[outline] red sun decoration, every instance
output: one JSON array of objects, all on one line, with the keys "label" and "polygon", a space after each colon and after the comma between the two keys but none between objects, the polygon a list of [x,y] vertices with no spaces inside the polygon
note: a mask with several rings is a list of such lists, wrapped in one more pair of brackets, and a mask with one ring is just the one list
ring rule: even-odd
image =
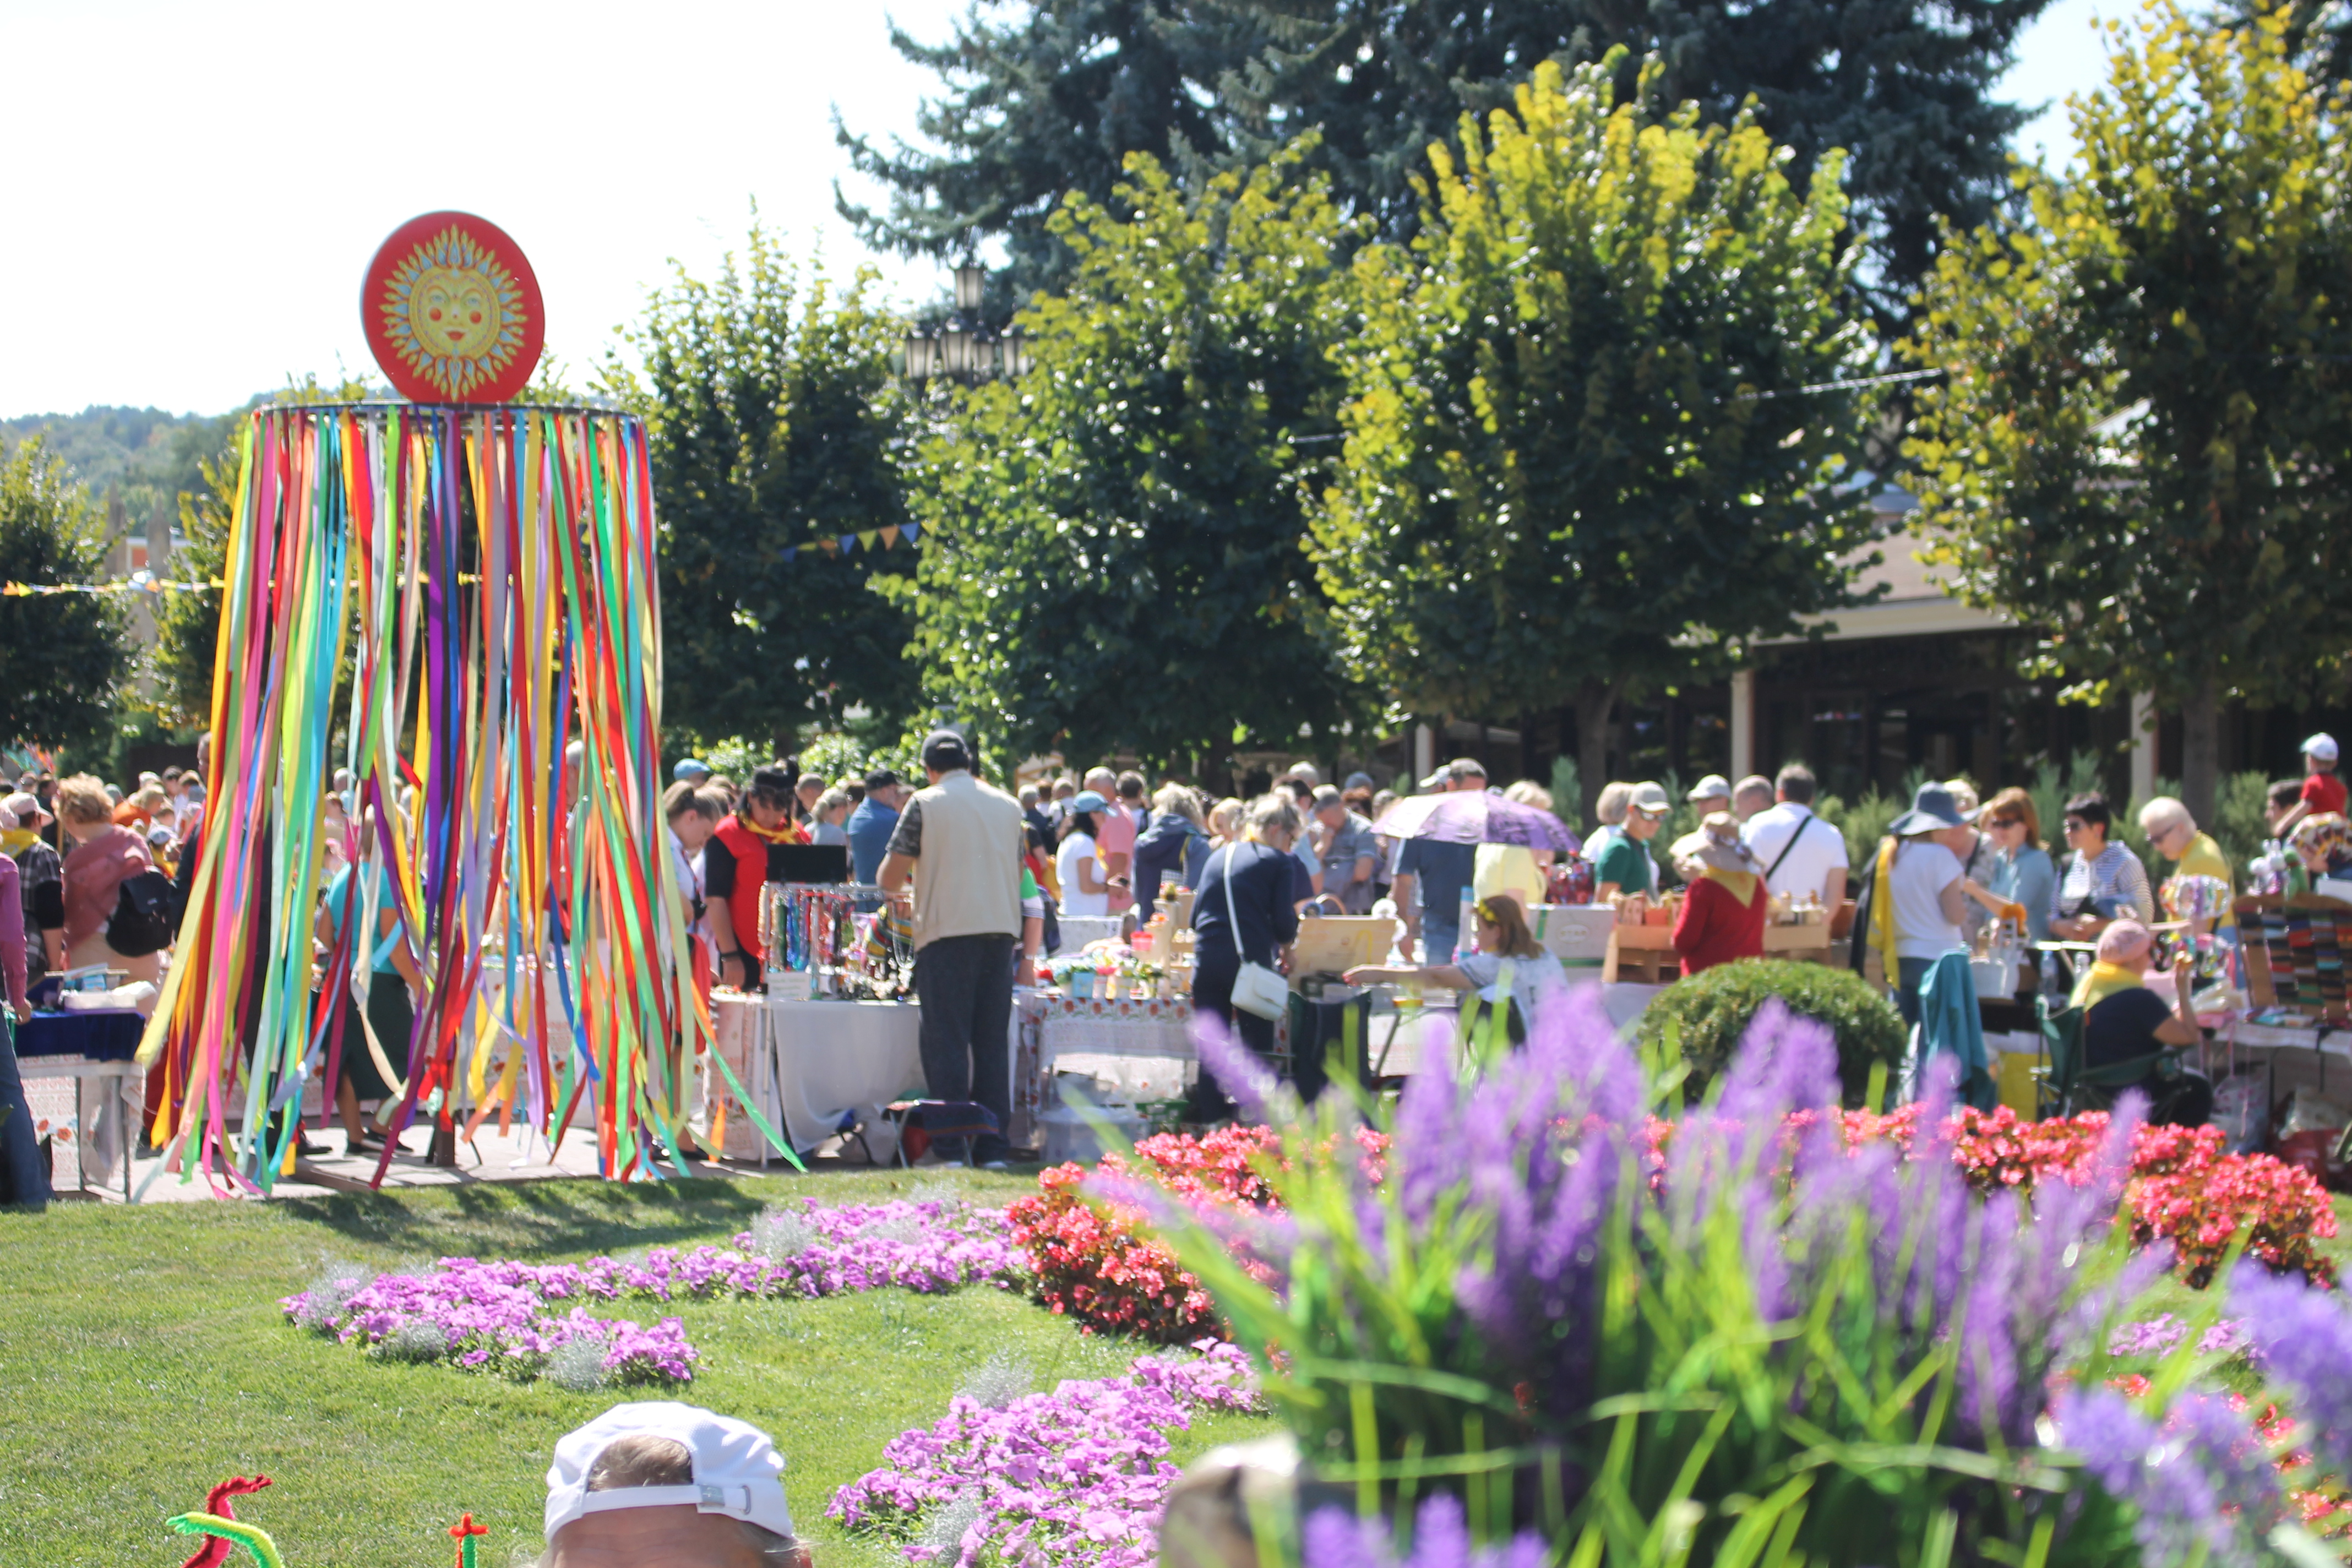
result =
[{"label": "red sun decoration", "polygon": [[541,294],[530,264],[511,237],[486,219],[459,212],[436,212],[412,218],[385,239],[369,267],[361,296],[363,323],[373,355],[400,395],[417,403],[495,403],[513,400],[528,383],[544,347],[544,317]]}]

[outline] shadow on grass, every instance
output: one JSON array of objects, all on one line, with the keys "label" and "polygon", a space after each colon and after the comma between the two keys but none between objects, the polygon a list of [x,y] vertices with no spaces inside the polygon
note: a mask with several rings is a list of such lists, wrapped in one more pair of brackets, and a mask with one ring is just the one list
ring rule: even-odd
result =
[{"label": "shadow on grass", "polygon": [[320,1226],[356,1243],[436,1255],[534,1256],[605,1252],[713,1237],[748,1228],[767,1200],[736,1182],[699,1179],[640,1184],[553,1180],[436,1189],[429,1197],[415,1191],[283,1199],[275,1205],[286,1217]]}]

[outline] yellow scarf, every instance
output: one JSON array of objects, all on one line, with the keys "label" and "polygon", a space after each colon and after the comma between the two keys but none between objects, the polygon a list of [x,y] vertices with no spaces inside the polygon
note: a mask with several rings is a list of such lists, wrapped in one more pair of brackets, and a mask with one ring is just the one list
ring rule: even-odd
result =
[{"label": "yellow scarf", "polygon": [[2077,982],[2071,999],[2071,1005],[2087,1010],[2108,997],[2126,990],[2145,986],[2144,976],[2128,968],[2102,961],[2094,963]]},{"label": "yellow scarf", "polygon": [[1891,976],[1895,963],[1896,921],[1891,885],[1891,874],[1898,841],[1890,837],[1881,844],[1875,868],[1875,879],[1872,894],[1871,924],[1867,938],[1867,945],[1878,949]]},{"label": "yellow scarf", "polygon": [[753,836],[770,844],[796,844],[806,842],[799,828],[789,820],[777,829],[764,828],[746,813],[738,813],[738,822]]},{"label": "yellow scarf", "polygon": [[22,827],[0,831],[0,853],[5,853],[13,858],[29,847],[37,837],[37,830]]},{"label": "yellow scarf", "polygon": [[1756,896],[1759,879],[1758,873],[1743,871],[1729,871],[1709,867],[1703,872],[1703,879],[1721,883],[1745,907],[1752,905]]}]

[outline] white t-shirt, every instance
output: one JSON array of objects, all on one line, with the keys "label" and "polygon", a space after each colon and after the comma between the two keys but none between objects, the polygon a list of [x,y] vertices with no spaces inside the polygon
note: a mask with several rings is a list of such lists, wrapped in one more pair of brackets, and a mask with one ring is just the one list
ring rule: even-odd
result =
[{"label": "white t-shirt", "polygon": [[1095,838],[1076,830],[1063,840],[1056,854],[1056,869],[1062,890],[1061,913],[1080,917],[1105,916],[1110,912],[1108,890],[1091,893],[1081,890],[1080,863],[1087,863],[1095,880],[1103,880],[1105,874],[1098,857]]},{"label": "white t-shirt", "polygon": [[[1760,870],[1771,867],[1786,848],[1786,858],[1767,880],[1769,892],[1787,898],[1808,890],[1819,899],[1832,871],[1848,868],[1849,859],[1843,834],[1832,825],[1816,817],[1809,805],[1784,801],[1759,814],[1748,823],[1744,835]],[[1801,836],[1790,848],[1790,839],[1801,829]]]},{"label": "white t-shirt", "polygon": [[1934,959],[1965,944],[1959,926],[1945,920],[1939,892],[1960,879],[1963,871],[1958,858],[1942,845],[1925,840],[1907,840],[1898,845],[1889,879],[1894,904],[1897,958]]}]

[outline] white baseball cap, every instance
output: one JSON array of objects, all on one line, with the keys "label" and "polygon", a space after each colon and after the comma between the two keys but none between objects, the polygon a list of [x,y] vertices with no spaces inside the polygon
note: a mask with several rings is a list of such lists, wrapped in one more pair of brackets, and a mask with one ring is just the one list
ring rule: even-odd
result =
[{"label": "white baseball cap", "polygon": [[1654,816],[1662,816],[1672,810],[1672,805],[1663,786],[1655,782],[1643,782],[1635,785],[1629,807]]},{"label": "white baseball cap", "polygon": [[[590,1513],[643,1507],[692,1505],[703,1513],[725,1514],[788,1538],[795,1535],[781,1479],[785,1462],[767,1435],[750,1424],[681,1403],[647,1401],[619,1405],[559,1440],[547,1480],[544,1533],[551,1544],[560,1528]],[[617,1439],[634,1436],[659,1436],[680,1444],[692,1457],[694,1484],[661,1487],[625,1487],[589,1492],[588,1479],[598,1458]]]},{"label": "white baseball cap", "polygon": [[2337,761],[2339,752],[2337,742],[2328,733],[2319,732],[2309,737],[2302,744],[2300,750],[2305,754],[2328,762]]},{"label": "white baseball cap", "polygon": [[1707,774],[1686,793],[1685,800],[1693,802],[1712,798],[1730,799],[1734,791],[1730,783],[1724,775]]}]

